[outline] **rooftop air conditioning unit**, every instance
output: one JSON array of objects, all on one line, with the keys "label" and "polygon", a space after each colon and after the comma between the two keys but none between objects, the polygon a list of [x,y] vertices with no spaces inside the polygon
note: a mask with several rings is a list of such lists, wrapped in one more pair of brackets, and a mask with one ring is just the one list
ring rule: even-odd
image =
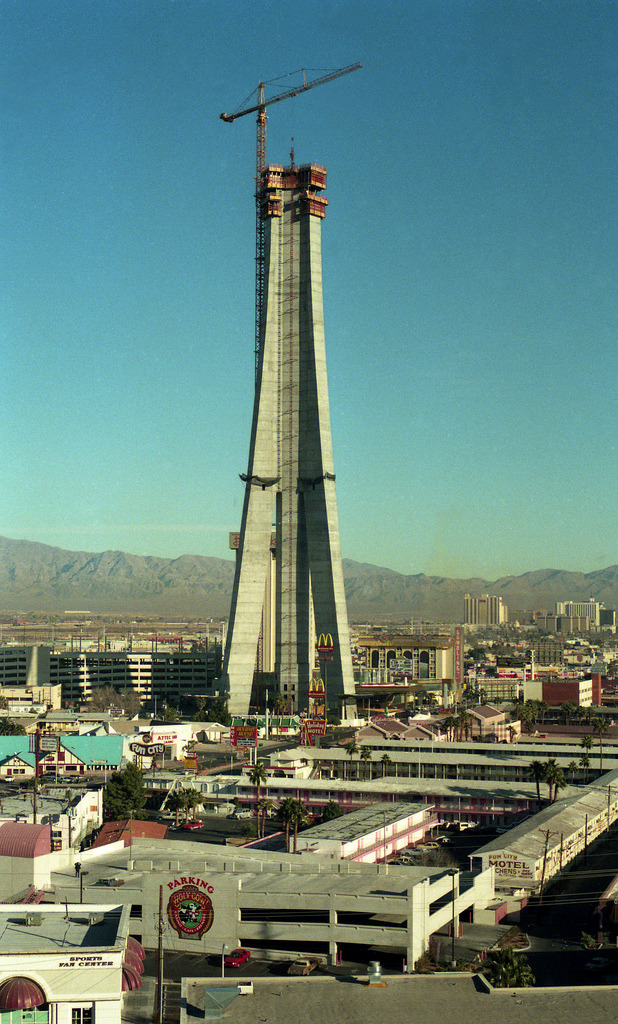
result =
[{"label": "rooftop air conditioning unit", "polygon": [[42,914],[38,913],[28,913],[25,919],[25,923],[27,927],[31,927],[40,926],[42,923]]}]

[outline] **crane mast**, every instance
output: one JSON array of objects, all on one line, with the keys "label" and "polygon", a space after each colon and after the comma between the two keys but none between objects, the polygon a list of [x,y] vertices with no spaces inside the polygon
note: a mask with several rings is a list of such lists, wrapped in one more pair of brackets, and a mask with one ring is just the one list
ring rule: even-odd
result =
[{"label": "crane mast", "polygon": [[262,215],[263,179],[262,175],[267,163],[267,122],[266,107],[270,105],[295,96],[317,86],[331,81],[362,67],[359,62],[327,73],[310,81],[306,81],[305,70],[301,71],[303,78],[303,84],[267,99],[265,97],[265,87],[268,83],[260,82],[257,88],[257,103],[242,109],[233,114],[221,113],[220,118],[227,123],[231,123],[241,117],[254,112],[257,114],[256,123],[256,163],[255,186],[256,222],[255,291],[255,362],[256,384],[260,353],[264,284],[265,238],[265,222]]}]

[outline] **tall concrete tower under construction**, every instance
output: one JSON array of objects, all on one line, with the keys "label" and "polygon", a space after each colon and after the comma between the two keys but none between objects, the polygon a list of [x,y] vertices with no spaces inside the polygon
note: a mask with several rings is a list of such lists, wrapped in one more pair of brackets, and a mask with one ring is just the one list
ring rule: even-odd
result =
[{"label": "tall concrete tower under construction", "polygon": [[309,682],[316,663],[316,634],[332,638],[332,651],[325,669],[328,703],[346,716],[354,707],[354,689],[340,549],[327,382],[322,290],[321,227],[328,201],[323,195],[327,170],[314,164],[298,167],[267,166],[258,185],[263,223],[263,264],[256,388],[248,467],[244,479],[245,493],[223,675],[231,713],[244,714],[249,709],[270,559],[273,517],[276,525],[275,652],[275,686],[292,711],[306,709]]}]

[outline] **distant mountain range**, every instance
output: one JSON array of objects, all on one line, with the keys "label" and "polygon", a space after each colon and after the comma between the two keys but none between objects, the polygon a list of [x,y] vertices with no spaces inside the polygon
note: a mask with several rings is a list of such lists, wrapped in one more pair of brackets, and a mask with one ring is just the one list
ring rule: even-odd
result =
[{"label": "distant mountain range", "polygon": [[[234,570],[234,561],[188,554],[175,559],[133,555],[119,551],[96,553],[70,551],[38,543],[0,537],[0,611],[59,613],[69,609],[85,609],[97,613],[201,617],[226,617],[229,612]],[[618,565],[585,574],[552,569],[539,570],[489,581],[480,578],[456,579],[421,574],[407,575],[373,565],[344,560],[343,565],[349,617],[352,622],[402,621],[425,618],[436,621],[460,621],[463,614],[463,599],[465,592],[476,596],[486,593],[501,596],[511,611],[518,609],[552,608],[555,600],[588,600],[591,596],[612,608],[618,607]]]}]

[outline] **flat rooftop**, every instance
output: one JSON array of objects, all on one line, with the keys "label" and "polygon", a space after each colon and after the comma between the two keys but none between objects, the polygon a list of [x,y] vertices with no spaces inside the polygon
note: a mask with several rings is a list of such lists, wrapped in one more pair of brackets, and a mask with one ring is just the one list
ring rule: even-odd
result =
[{"label": "flat rooftop", "polygon": [[108,949],[117,945],[123,907],[97,904],[73,905],[53,905],[13,904],[0,907],[0,954],[59,952],[80,949]]},{"label": "flat rooftop", "polygon": [[[364,864],[356,862],[334,860],[310,853],[301,856],[249,848],[238,848],[191,841],[170,843],[163,840],[138,839],[128,848],[100,855],[95,859],[82,861],[82,883],[85,900],[94,901],[99,894],[108,893],[113,896],[116,879],[124,900],[141,904],[144,884],[148,876],[183,872],[189,875],[219,874],[232,875],[242,880],[242,891],[270,892],[298,894],[300,885],[303,891],[319,893],[340,892],[360,895],[370,893],[374,886],[384,895],[401,896],[411,886],[445,873],[446,867],[406,866],[386,864]],[[79,893],[80,881],[69,867],[51,873],[51,880],[57,900],[74,900]]]},{"label": "flat rooftop", "polygon": [[360,838],[368,833],[378,831],[389,825],[401,820],[430,810],[430,806],[420,802],[410,803],[398,802],[393,804],[381,803],[376,803],[315,826],[302,832],[303,839],[320,840],[331,840],[345,842],[350,842]]}]

